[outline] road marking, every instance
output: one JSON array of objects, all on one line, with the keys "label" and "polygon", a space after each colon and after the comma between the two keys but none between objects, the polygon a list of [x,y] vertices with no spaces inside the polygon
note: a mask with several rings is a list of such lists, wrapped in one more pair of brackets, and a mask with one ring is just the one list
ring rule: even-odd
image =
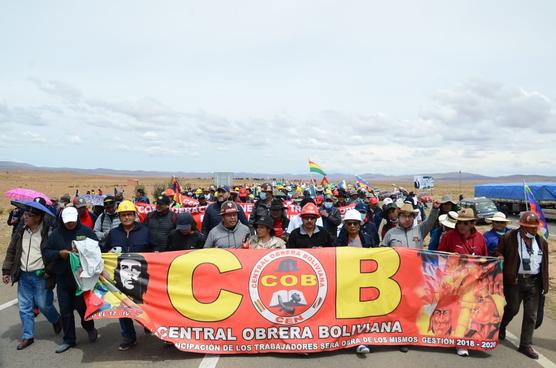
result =
[{"label": "road marking", "polygon": [[[536,350],[539,355],[539,359],[535,360],[531,359],[541,365],[542,367],[547,368],[556,368],[556,364],[547,358]],[[509,331],[507,331],[506,334],[506,339],[515,346],[519,348],[519,345],[520,339]]]},{"label": "road marking", "polygon": [[16,299],[14,299],[1,305],[0,306],[0,311],[10,307],[18,303],[18,300]]},{"label": "road marking", "polygon": [[201,362],[199,366],[199,368],[215,368],[217,364],[219,359],[219,355],[206,354]]}]

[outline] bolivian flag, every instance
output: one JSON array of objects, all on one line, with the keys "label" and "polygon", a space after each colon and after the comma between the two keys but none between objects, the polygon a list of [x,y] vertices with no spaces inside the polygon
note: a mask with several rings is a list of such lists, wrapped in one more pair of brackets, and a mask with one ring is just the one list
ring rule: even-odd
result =
[{"label": "bolivian flag", "polygon": [[312,172],[320,174],[324,176],[326,176],[326,174],[320,166],[316,163],[310,160],[309,161],[309,171]]}]

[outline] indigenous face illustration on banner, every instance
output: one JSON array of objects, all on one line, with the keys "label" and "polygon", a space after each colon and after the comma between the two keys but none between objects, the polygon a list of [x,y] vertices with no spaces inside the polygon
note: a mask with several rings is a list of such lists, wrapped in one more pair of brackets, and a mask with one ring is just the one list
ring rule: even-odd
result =
[{"label": "indigenous face illustration on banner", "polygon": [[185,351],[222,354],[278,352],[315,352],[348,348],[362,344],[379,345],[410,345],[458,347],[485,350],[495,348],[504,302],[502,286],[501,261],[493,258],[456,255],[403,248],[361,249],[341,247],[316,249],[243,250],[209,249],[161,253],[104,254],[105,269],[93,291],[85,292],[88,319],[130,317],[151,330],[159,338],[174,343],[177,348]]},{"label": "indigenous face illustration on banner", "polygon": [[503,291],[503,279],[501,263],[492,262],[487,264],[481,261],[481,258],[433,252],[422,252],[422,268],[424,280],[423,295],[424,305],[419,324],[421,333],[445,337],[461,337],[487,340],[491,340],[496,337],[505,302]]}]

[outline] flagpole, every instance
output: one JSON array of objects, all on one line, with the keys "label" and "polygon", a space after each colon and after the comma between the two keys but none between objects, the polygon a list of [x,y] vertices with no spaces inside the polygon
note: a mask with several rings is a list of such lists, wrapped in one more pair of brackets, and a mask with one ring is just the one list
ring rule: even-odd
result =
[{"label": "flagpole", "polygon": [[314,186],[314,181],[313,172],[311,170],[310,161],[311,163],[310,157],[308,160],[310,176],[310,183],[309,190],[312,195],[311,186],[315,187]]},{"label": "flagpole", "polygon": [[525,177],[523,177],[524,191],[525,203],[526,207],[526,211],[529,211],[529,203],[527,195],[526,185],[525,181]]}]

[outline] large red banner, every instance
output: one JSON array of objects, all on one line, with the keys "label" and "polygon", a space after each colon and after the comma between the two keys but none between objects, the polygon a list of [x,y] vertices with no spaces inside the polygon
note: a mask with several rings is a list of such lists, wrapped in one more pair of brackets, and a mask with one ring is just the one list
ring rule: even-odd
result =
[{"label": "large red banner", "polygon": [[149,329],[161,339],[174,343],[178,349],[192,352],[225,354],[279,352],[316,352],[353,347],[360,344],[379,345],[410,345],[456,347],[481,350],[493,349],[497,345],[498,329],[504,306],[502,284],[501,261],[497,259],[400,248],[361,249],[343,247],[314,249],[245,250],[207,249],[162,253],[103,254],[105,269],[94,290],[86,293],[88,318],[132,318]]}]

